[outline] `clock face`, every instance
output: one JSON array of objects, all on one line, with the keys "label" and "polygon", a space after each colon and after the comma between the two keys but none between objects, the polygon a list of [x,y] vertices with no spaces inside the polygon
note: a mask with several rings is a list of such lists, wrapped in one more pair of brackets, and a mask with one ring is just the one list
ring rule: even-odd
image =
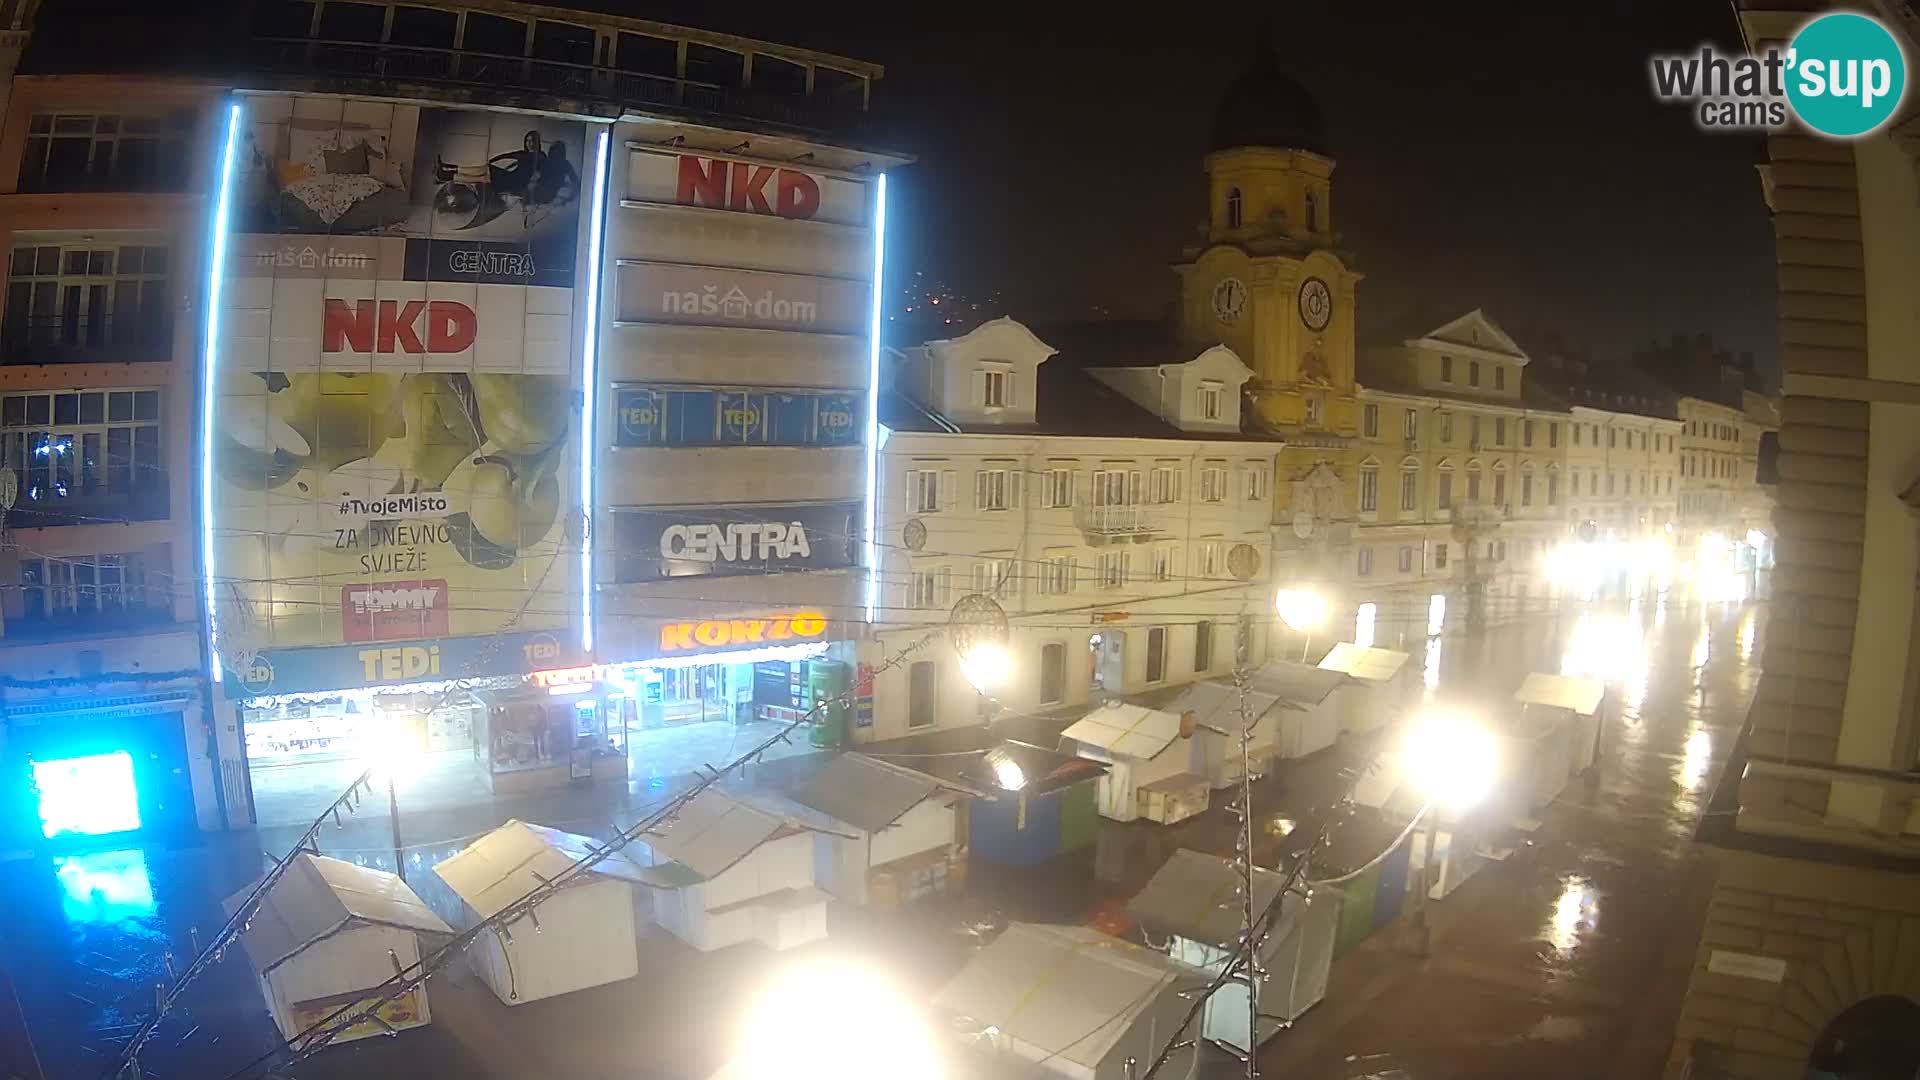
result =
[{"label": "clock face", "polygon": [[1327,284],[1320,278],[1308,278],[1302,284],[1299,294],[1299,307],[1301,318],[1308,328],[1315,331],[1324,330],[1330,321],[1332,309],[1332,298]]},{"label": "clock face", "polygon": [[1231,323],[1237,319],[1243,310],[1247,293],[1246,287],[1238,278],[1228,277],[1219,281],[1213,289],[1211,300],[1214,313],[1221,322]]}]

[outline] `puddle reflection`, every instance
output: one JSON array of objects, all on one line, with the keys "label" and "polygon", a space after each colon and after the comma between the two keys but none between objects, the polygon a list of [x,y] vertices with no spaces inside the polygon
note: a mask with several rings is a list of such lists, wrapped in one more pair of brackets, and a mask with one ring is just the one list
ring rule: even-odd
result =
[{"label": "puddle reflection", "polygon": [[61,886],[63,914],[71,924],[109,924],[150,917],[156,912],[156,905],[144,853],[137,848],[57,857],[53,861],[55,875]]}]

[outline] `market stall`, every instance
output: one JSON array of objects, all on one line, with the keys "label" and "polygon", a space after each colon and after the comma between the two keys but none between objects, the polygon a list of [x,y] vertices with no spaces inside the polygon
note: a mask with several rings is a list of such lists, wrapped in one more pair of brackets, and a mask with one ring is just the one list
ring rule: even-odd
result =
[{"label": "market stall", "polygon": [[[1429,806],[1413,777],[1403,749],[1394,749],[1379,756],[1372,767],[1357,779],[1353,796],[1355,805],[1376,809],[1387,826],[1404,830],[1419,816],[1420,820],[1407,839],[1407,873],[1416,883],[1426,875],[1428,897],[1439,900],[1450,894],[1492,859],[1490,853],[1505,836],[1511,820],[1508,801],[1490,797],[1461,810]],[[1435,861],[1429,874],[1427,859],[1430,843]]]},{"label": "market stall", "polygon": [[[1169,859],[1127,906],[1127,912],[1149,935],[1166,937],[1168,956],[1211,979],[1231,963],[1244,930],[1240,871],[1229,859],[1183,848]],[[1321,887],[1309,897],[1297,889],[1285,894],[1262,947],[1254,988],[1261,1020],[1255,1041],[1261,1044],[1324,997],[1340,919],[1340,891]],[[1246,984],[1232,980],[1213,992],[1203,1009],[1201,1035],[1245,1053],[1250,1051]],[[1286,874],[1257,867],[1252,872],[1253,910],[1264,913],[1287,886]]]},{"label": "market stall", "polygon": [[[291,1038],[325,1019],[420,959],[419,933],[450,935],[454,931],[396,875],[309,853],[301,853],[261,899],[238,939],[258,978],[272,1018],[284,1038]],[[422,983],[380,1005],[370,1017],[339,1034],[337,1042],[423,1026],[431,1021],[426,987]],[[241,908],[253,886],[224,901],[229,916]]]},{"label": "market stall", "polygon": [[[476,972],[503,1003],[518,1004],[630,978],[638,973],[634,889],[642,870],[624,851],[613,853],[551,895],[523,920],[480,936],[467,953]],[[547,882],[555,880],[599,846],[593,839],[512,819],[453,856],[435,865],[432,870],[460,899],[467,926],[487,919]]]},{"label": "market stall", "polygon": [[1559,797],[1574,769],[1576,725],[1572,712],[1555,709],[1530,709],[1524,708],[1501,715],[1491,726],[1499,745],[1500,781],[1498,802],[1506,804],[1511,819],[1523,819],[1539,813]]},{"label": "market stall", "polygon": [[708,789],[682,805],[670,823],[633,845],[635,861],[643,865],[637,880],[651,889],[654,920],[698,949],[709,951],[753,940],[780,951],[825,937],[827,894],[814,886],[814,828]]},{"label": "market stall", "polygon": [[[933,996],[934,1009],[953,1018],[964,1039],[1022,1067],[1041,1063],[1049,1075],[1084,1080],[1129,1080],[1178,1036],[1189,1002],[1179,991],[1204,984],[1204,978],[1157,952],[1085,928],[1015,922],[978,954]],[[1163,1069],[1166,1076],[1187,1076],[1195,1049],[1176,1050]]]},{"label": "market stall", "polygon": [[843,753],[788,794],[793,801],[822,815],[834,830],[815,834],[817,887],[848,903],[889,907],[941,890],[962,875],[964,865],[956,830],[963,793],[930,775],[854,752]]},{"label": "market stall", "polygon": [[1513,696],[1527,714],[1541,713],[1565,719],[1571,730],[1571,771],[1583,774],[1596,760],[1602,725],[1602,707],[1606,691],[1604,683],[1597,679],[1535,672],[1528,675]]},{"label": "market stall", "polygon": [[1194,716],[1118,702],[1097,707],[1063,731],[1061,737],[1078,755],[1109,766],[1097,785],[1098,813],[1112,820],[1131,821],[1141,817],[1168,825],[1206,810],[1210,791],[1193,742]]},{"label": "market stall", "polygon": [[1408,667],[1409,653],[1343,642],[1336,645],[1318,664],[1321,669],[1343,673],[1359,684],[1341,698],[1340,707],[1342,729],[1350,734],[1374,731],[1397,719],[1405,705],[1412,682]]},{"label": "market stall", "polygon": [[[1229,680],[1207,680],[1183,687],[1160,707],[1177,715],[1192,714],[1195,718],[1193,738],[1196,749],[1196,766],[1213,790],[1237,784],[1241,774],[1240,730],[1243,725],[1241,691]],[[1265,691],[1247,688],[1245,708],[1251,718],[1248,754],[1255,776],[1266,772],[1277,753],[1281,713],[1298,708]]]},{"label": "market stall", "polygon": [[1252,688],[1274,696],[1293,707],[1277,710],[1277,756],[1282,759],[1305,757],[1334,745],[1342,731],[1342,719],[1348,698],[1358,687],[1343,673],[1285,660],[1271,660],[1251,673],[1249,681]]}]

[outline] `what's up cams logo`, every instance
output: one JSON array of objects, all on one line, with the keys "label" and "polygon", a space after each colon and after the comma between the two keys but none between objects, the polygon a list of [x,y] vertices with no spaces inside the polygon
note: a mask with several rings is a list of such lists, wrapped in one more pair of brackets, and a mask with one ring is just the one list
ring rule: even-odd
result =
[{"label": "what's up cams logo", "polygon": [[1732,55],[1704,45],[1696,54],[1652,56],[1650,66],[1654,94],[1662,100],[1687,102],[1702,130],[1778,130],[1795,117],[1812,132],[1836,139],[1850,139],[1873,133],[1886,123],[1898,110],[1907,89],[1907,60],[1899,39],[1876,19],[1849,11],[1818,16],[1802,26],[1783,50],[1769,48],[1761,55]]}]

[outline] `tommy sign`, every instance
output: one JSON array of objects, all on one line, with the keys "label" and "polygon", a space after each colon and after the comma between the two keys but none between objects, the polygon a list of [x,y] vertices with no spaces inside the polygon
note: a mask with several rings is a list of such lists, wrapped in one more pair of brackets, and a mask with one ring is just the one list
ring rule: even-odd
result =
[{"label": "tommy sign", "polygon": [[855,565],[853,537],[860,504],[843,503],[663,511],[615,511],[613,522],[617,581],[625,582],[648,581],[671,577],[724,575],[842,568]]}]

